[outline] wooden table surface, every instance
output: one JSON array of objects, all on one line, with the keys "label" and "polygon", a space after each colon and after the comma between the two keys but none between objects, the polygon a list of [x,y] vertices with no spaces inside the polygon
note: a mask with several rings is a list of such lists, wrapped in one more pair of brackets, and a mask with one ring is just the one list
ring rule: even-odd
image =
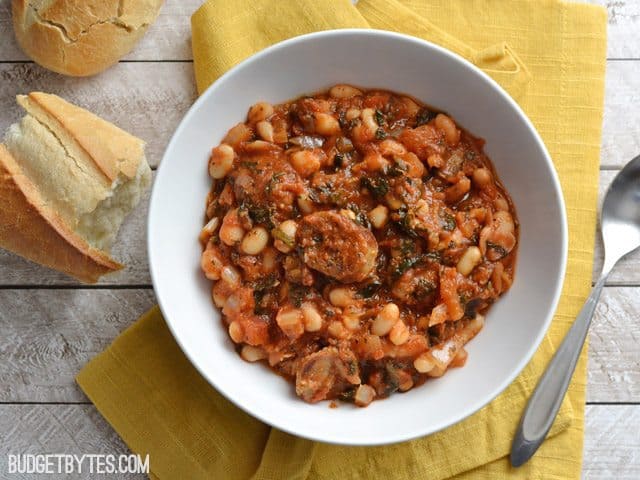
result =
[{"label": "wooden table surface", "polygon": [[[128,265],[126,269],[89,288],[69,278],[37,266],[7,252],[0,250],[0,478],[4,478],[7,453],[127,453],[127,448],[75,384],[74,375],[141,314],[156,303],[150,283],[145,242],[145,222],[149,195],[124,223],[113,255]],[[190,16],[202,2],[198,0],[167,0],[158,19],[132,54],[99,76],[81,79],[67,78],[45,70],[29,61],[16,45],[12,32],[9,0],[0,0],[0,133],[22,115],[14,101],[15,94],[38,90],[55,93],[92,111],[148,141],[147,158],[155,168],[174,129],[195,98],[190,39]],[[640,479],[640,291],[640,253],[627,258],[609,278],[590,333],[590,342],[583,478]],[[621,166],[640,152],[640,0],[590,0],[607,7],[609,15],[609,38],[600,181],[601,196]],[[601,266],[602,250],[599,238],[595,256],[595,272]]]}]

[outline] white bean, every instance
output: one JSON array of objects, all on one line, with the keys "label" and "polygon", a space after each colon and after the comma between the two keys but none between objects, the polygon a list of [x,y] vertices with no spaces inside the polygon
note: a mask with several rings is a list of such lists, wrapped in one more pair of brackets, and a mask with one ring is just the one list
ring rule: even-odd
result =
[{"label": "white bean", "polygon": [[212,217],[202,229],[199,237],[201,242],[206,243],[216,231],[220,223],[220,219],[217,217]]},{"label": "white bean", "polygon": [[398,320],[393,326],[389,334],[389,338],[394,345],[401,345],[407,342],[409,338],[410,333],[408,328],[402,320]]},{"label": "white bean", "polygon": [[348,329],[352,331],[356,331],[360,329],[360,319],[358,316],[350,315],[343,315],[342,317],[342,321],[345,327]]},{"label": "white bean", "polygon": [[214,288],[212,294],[212,296],[215,306],[221,309],[224,308],[226,304],[227,298]]},{"label": "white bean", "polygon": [[223,179],[232,168],[235,154],[233,148],[229,145],[225,144],[221,144],[213,149],[209,162],[209,173],[212,178],[217,179]]},{"label": "white bean", "polygon": [[341,131],[340,125],[337,119],[333,115],[325,113],[315,113],[315,119],[314,124],[316,133],[327,136],[336,135],[340,133]]},{"label": "white bean", "polygon": [[349,121],[353,120],[360,117],[361,113],[361,110],[356,108],[351,108],[346,111],[345,115],[345,119]]},{"label": "white bean", "polygon": [[244,236],[244,230],[240,224],[240,221],[238,215],[238,209],[235,209],[228,212],[225,216],[221,225],[219,235],[221,241],[227,245],[232,246],[240,242]]},{"label": "white bean", "polygon": [[259,136],[264,140],[268,142],[274,142],[274,131],[273,127],[271,123],[267,121],[261,121],[256,124],[256,129]]},{"label": "white bean", "polygon": [[370,404],[373,400],[376,394],[375,390],[370,386],[365,384],[361,384],[356,391],[354,398],[355,404],[361,407],[365,407]]},{"label": "white bean", "polygon": [[304,319],[304,327],[307,332],[314,332],[318,331],[322,328],[323,322],[322,316],[320,314],[314,304],[306,302],[301,305],[302,312]]},{"label": "white bean", "polygon": [[240,323],[236,321],[234,321],[229,324],[228,330],[230,337],[235,343],[241,343],[244,339],[244,334],[243,329]]},{"label": "white bean", "polygon": [[307,177],[318,171],[321,165],[320,158],[315,152],[307,150],[299,150],[290,155],[290,163],[299,175],[303,177]]},{"label": "white bean", "polygon": [[450,145],[455,145],[459,142],[460,136],[460,132],[457,128],[454,122],[451,118],[444,114],[440,113],[436,117],[434,121],[436,127],[444,132],[446,142]]},{"label": "white bean", "polygon": [[418,356],[414,361],[414,368],[420,373],[427,373],[431,371],[435,366],[435,364],[430,354],[426,352]]},{"label": "white bean", "polygon": [[394,303],[390,303],[384,306],[374,320],[372,326],[371,331],[374,335],[383,336],[389,333],[394,325],[399,319],[399,307]]},{"label": "white bean", "polygon": [[327,331],[332,337],[340,339],[348,337],[348,333],[341,321],[334,321],[329,324]]},{"label": "white bean", "polygon": [[329,300],[332,305],[339,307],[346,307],[354,303],[353,291],[348,288],[344,287],[338,287],[331,290],[329,294]]},{"label": "white bean", "polygon": [[476,246],[470,246],[463,254],[459,260],[456,267],[459,273],[465,276],[467,276],[472,272],[475,267],[481,263],[482,259],[482,255],[480,249]]},{"label": "white bean", "polygon": [[369,219],[371,223],[374,227],[379,229],[384,227],[388,220],[389,215],[389,211],[387,207],[383,205],[379,205],[372,209],[368,214]]},{"label": "white bean", "polygon": [[276,316],[276,322],[283,332],[291,339],[297,339],[304,333],[303,316],[302,310],[288,306],[280,308]]},{"label": "white bean", "polygon": [[265,102],[258,102],[250,108],[248,115],[248,119],[250,123],[258,122],[264,120],[273,114],[274,110],[272,104]]},{"label": "white bean", "polygon": [[244,345],[241,351],[241,357],[245,360],[249,362],[255,362],[266,358],[267,356],[266,352],[260,348],[254,346],[248,345]]},{"label": "white bean", "polygon": [[375,113],[374,109],[370,108],[365,108],[367,109],[362,110],[361,115],[362,121],[364,126],[372,132],[376,132],[378,128],[378,124],[374,117]]},{"label": "white bean", "polygon": [[269,242],[269,233],[264,227],[255,227],[247,233],[244,237],[241,244],[241,249],[245,254],[252,255],[257,255],[263,251]]},{"label": "white bean", "polygon": [[356,88],[349,85],[343,84],[338,84],[331,88],[329,92],[331,97],[340,99],[345,98],[350,98],[355,96],[362,95],[362,91]]},{"label": "white bean", "polygon": [[284,220],[276,229],[274,233],[275,240],[274,243],[275,248],[284,253],[288,253],[294,248],[297,229],[297,223],[293,220]]},{"label": "white bean", "polygon": [[241,278],[240,274],[236,268],[230,265],[225,265],[227,266],[222,267],[220,275],[221,280],[226,282],[231,286],[239,286]]},{"label": "white bean", "polygon": [[307,194],[303,194],[298,197],[297,202],[299,208],[301,212],[305,214],[309,214],[313,212],[315,208],[314,203]]},{"label": "white bean", "polygon": [[492,179],[491,172],[486,168],[482,167],[474,170],[472,176],[473,182],[477,188],[483,188],[489,185]]}]

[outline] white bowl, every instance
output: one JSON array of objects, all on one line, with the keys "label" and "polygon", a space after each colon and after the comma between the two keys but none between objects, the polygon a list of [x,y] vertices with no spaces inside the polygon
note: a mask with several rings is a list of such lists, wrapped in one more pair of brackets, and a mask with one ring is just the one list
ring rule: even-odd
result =
[{"label": "white bowl", "polygon": [[[151,275],[162,312],[179,345],[193,364],[216,389],[246,412],[273,426],[296,435],[325,442],[355,445],[373,445],[402,441],[436,432],[464,419],[491,401],[516,378],[534,353],[550,323],[559,298],[566,263],[567,231],[564,205],[558,178],[542,140],[520,108],[494,81],[466,60],[440,47],[412,37],[374,30],[335,30],[301,36],[270,47],[238,65],[215,82],[188,111],[169,144],[156,177],[149,214],[148,235]],[[515,204],[521,225],[516,277],[512,289],[489,310],[485,327],[469,345],[467,364],[404,394],[397,394],[362,409],[344,404],[333,410],[324,402],[311,406],[295,396],[293,386],[261,364],[248,364],[237,355],[210,297],[211,285],[200,272],[198,235],[202,227],[205,199],[211,185],[206,169],[209,153],[232,125],[244,120],[249,106],[261,100],[277,103],[326,88],[337,83],[382,88],[411,95],[432,106],[450,113],[461,126],[487,141],[485,149]]]}]

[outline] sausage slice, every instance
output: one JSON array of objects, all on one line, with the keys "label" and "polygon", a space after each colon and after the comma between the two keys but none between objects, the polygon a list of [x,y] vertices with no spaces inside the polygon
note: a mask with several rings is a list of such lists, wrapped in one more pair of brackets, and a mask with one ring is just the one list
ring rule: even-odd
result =
[{"label": "sausage slice", "polygon": [[359,282],[365,279],[373,270],[378,252],[378,245],[374,236],[370,231],[351,219],[335,211],[323,211],[310,214],[303,219],[297,232],[298,240],[304,251],[304,261],[311,268],[344,283]]}]

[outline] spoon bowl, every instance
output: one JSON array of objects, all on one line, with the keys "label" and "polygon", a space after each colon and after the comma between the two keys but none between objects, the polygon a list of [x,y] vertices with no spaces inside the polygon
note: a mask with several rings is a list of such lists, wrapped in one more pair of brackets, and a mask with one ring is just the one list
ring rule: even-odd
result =
[{"label": "spoon bowl", "polygon": [[605,248],[605,266],[602,271],[608,273],[606,266],[612,268],[618,260],[640,246],[640,154],[626,165],[623,169],[614,179],[608,190],[603,203],[601,218],[601,225],[603,240]]}]

